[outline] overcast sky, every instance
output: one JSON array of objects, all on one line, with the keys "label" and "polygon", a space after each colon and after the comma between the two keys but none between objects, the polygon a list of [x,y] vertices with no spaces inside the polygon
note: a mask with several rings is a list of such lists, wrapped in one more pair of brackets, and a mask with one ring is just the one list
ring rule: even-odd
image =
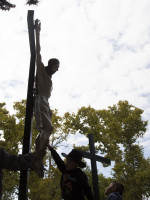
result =
[{"label": "overcast sky", "polygon": [[[43,63],[47,65],[48,59],[54,57],[59,58],[61,65],[60,69],[53,77],[53,89],[50,104],[52,109],[57,108],[60,114],[67,112],[76,112],[80,107],[89,105],[97,109],[106,109],[122,100],[126,100],[131,104],[144,110],[143,119],[149,121],[150,117],[150,22],[150,0],[41,0],[38,6],[30,6],[25,5],[25,0],[13,0],[10,2],[16,4],[16,8],[10,10],[9,12],[0,10],[0,70],[0,102],[7,102],[7,108],[12,112],[12,106],[14,101],[19,101],[26,98],[27,94],[28,75],[29,71],[30,55],[27,24],[27,11],[30,9],[35,11],[35,17],[41,20],[42,27],[41,30],[41,51]],[[139,141],[144,147],[144,154],[146,158],[150,155],[150,130],[148,124],[148,129],[144,137]]]}]

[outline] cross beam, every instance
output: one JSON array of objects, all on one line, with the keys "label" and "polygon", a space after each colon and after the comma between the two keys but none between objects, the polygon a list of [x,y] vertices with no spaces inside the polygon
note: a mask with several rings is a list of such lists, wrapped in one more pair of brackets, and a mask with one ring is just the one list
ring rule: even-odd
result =
[{"label": "cross beam", "polygon": [[94,197],[95,200],[100,200],[99,189],[98,179],[97,170],[97,165],[96,163],[97,161],[100,162],[107,164],[111,164],[111,160],[109,158],[105,158],[97,155],[95,155],[94,137],[93,134],[89,134],[88,137],[89,135],[89,140],[90,154],[89,152],[81,151],[80,151],[83,155],[83,157],[91,160],[92,176],[93,187]]},{"label": "cross beam", "polygon": [[[23,154],[29,153],[31,148],[32,132],[32,124],[33,110],[34,100],[33,91],[34,83],[35,65],[35,60],[36,56],[35,51],[35,47],[34,28],[34,19],[33,21],[34,15],[34,11],[29,9],[27,19],[28,23],[28,27],[29,39],[31,56],[30,61],[30,67],[28,83],[27,101],[26,108],[25,125],[24,129],[23,148]],[[28,199],[27,190],[28,175],[28,171],[26,169],[25,171],[21,171],[20,175],[19,194],[19,200],[26,200]]]}]

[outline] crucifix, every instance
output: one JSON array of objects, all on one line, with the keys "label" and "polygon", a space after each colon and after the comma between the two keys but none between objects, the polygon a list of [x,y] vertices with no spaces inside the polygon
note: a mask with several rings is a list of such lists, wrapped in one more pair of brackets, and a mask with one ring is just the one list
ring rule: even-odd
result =
[{"label": "crucifix", "polygon": [[[53,128],[51,121],[52,112],[49,105],[48,99],[50,98],[52,89],[52,75],[58,71],[59,65],[60,63],[58,59],[54,58],[49,59],[48,66],[44,66],[41,55],[40,50],[40,38],[41,24],[38,19],[35,20],[35,24],[33,19],[34,11],[30,10],[28,13],[28,25],[29,39],[31,55],[29,76],[28,89],[26,109],[25,126],[24,132],[23,147],[23,154],[29,153],[31,146],[32,127],[33,107],[34,107],[35,114],[36,128],[39,133],[35,141],[35,146],[36,151],[45,151],[50,136],[52,132]],[[19,196],[19,200],[24,200],[28,199],[27,194],[27,188],[28,171],[22,171],[20,177]],[[35,171],[38,173],[39,177],[43,177],[44,173],[43,158],[40,158],[35,164]],[[35,71],[35,59],[37,55],[36,70],[36,80],[34,83]],[[35,49],[35,42],[34,31],[35,29],[36,43],[36,52]]]},{"label": "crucifix", "polygon": [[[34,85],[35,65],[35,60],[36,56],[35,49],[34,27],[34,21],[33,16],[34,18],[34,11],[29,9],[27,19],[28,23],[28,27],[29,39],[31,56],[30,61],[30,69],[29,74],[28,85],[27,100],[26,107],[25,126],[24,130],[23,147],[23,154],[29,153],[31,148],[32,132],[32,123],[34,100],[34,95],[33,91]],[[20,175],[19,194],[19,200],[26,200],[28,199],[27,194],[27,185],[29,172],[26,169],[25,171],[21,171]]]},{"label": "crucifix", "polygon": [[96,200],[100,200],[99,191],[98,179],[97,170],[97,166],[96,162],[98,162],[96,161],[111,165],[111,160],[109,158],[105,158],[97,155],[95,155],[94,137],[93,134],[89,134],[88,137],[89,135],[89,140],[90,154],[89,152],[81,151],[80,151],[83,155],[83,157],[91,160],[92,177],[93,186],[94,198]]}]

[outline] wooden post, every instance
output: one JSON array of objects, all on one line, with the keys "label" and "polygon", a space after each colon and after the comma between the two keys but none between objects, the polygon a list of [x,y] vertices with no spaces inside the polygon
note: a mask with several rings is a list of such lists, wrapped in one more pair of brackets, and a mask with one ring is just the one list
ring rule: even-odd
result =
[{"label": "wooden post", "polygon": [[[34,84],[35,66],[35,61],[36,55],[35,50],[35,46],[34,27],[34,11],[30,10],[28,12],[27,23],[28,21],[28,27],[29,39],[31,56],[30,61],[30,66],[28,83],[27,102],[26,107],[25,126],[24,130],[23,147],[23,152],[21,153],[25,154],[30,152],[32,136],[32,126],[33,108],[34,104],[33,89]],[[26,169],[25,171],[21,171],[20,177],[19,194],[19,200],[27,200],[28,198],[28,189],[27,185],[28,179],[28,172]]]},{"label": "wooden post", "polygon": [[111,164],[111,162],[109,158],[105,158],[97,155],[95,155],[94,137],[93,134],[89,134],[89,140],[90,154],[89,152],[81,151],[80,152],[82,153],[84,158],[87,158],[91,160],[92,177],[93,186],[94,198],[96,200],[100,200],[99,190],[98,177],[97,172],[97,168],[96,161],[101,162],[107,164]]},{"label": "wooden post", "polygon": [[99,200],[100,199],[99,192],[98,176],[97,175],[97,167],[95,155],[94,139],[94,137],[91,133],[89,136],[89,143],[91,156],[91,160],[92,174],[93,180],[92,178],[93,183],[93,187],[94,195],[95,200]]}]

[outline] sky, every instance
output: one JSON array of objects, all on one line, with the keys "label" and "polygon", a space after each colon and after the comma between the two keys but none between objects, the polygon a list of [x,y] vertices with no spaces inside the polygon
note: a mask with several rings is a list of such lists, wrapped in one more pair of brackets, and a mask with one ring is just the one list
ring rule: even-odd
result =
[{"label": "sky", "polygon": [[[1,57],[0,62],[0,102],[6,102],[8,110],[13,114],[13,102],[27,98],[27,91],[30,57],[27,21],[27,14],[28,10],[34,10],[34,19],[39,19],[41,22],[41,52],[43,63],[47,66],[47,62],[50,58],[57,57],[60,61],[60,69],[53,77],[53,88],[52,95],[49,102],[52,109],[58,109],[61,116],[66,112],[75,112],[83,106],[90,106],[96,109],[105,109],[116,104],[121,100],[126,100],[131,104],[144,110],[143,120],[150,120],[150,83],[149,79],[150,75],[150,0],[66,0],[40,0],[39,6],[29,6],[25,5],[26,0],[11,0],[11,3],[16,4],[16,8],[6,11],[0,11],[0,53]],[[139,139],[140,144],[144,146],[144,157],[150,157],[150,129],[148,124],[146,133],[143,138]],[[77,135],[68,139],[70,146],[75,142],[81,144],[88,142],[86,138],[81,138]],[[106,176],[110,176],[110,168],[102,169],[100,164],[98,164],[103,171]]]}]

